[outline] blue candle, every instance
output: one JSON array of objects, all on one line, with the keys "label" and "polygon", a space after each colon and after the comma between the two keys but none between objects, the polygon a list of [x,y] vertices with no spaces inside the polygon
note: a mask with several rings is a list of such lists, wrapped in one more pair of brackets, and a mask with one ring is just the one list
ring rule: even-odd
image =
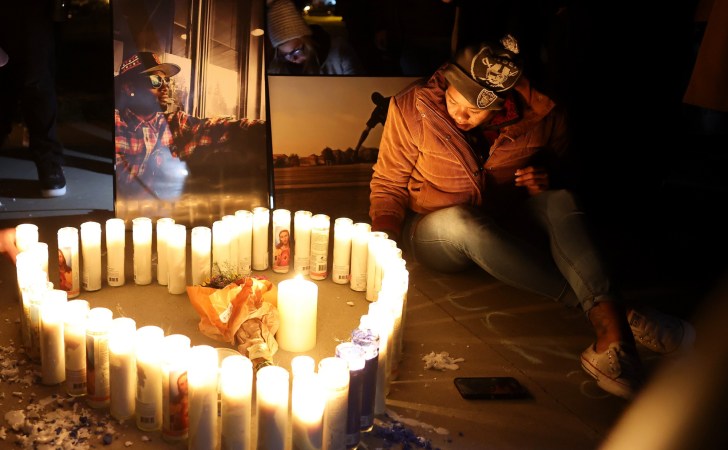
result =
[{"label": "blue candle", "polygon": [[360,427],[361,431],[369,431],[373,428],[374,418],[374,409],[376,394],[376,388],[378,367],[379,345],[379,336],[369,324],[370,316],[365,315],[360,318],[360,326],[352,331],[352,342],[363,350],[365,362],[363,378]]},{"label": "blue candle", "polygon": [[336,356],[343,359],[347,362],[349,370],[349,385],[347,409],[346,434],[345,440],[347,449],[355,449],[359,446],[361,435],[361,408],[365,361],[363,350],[352,342],[345,342],[336,346]]}]

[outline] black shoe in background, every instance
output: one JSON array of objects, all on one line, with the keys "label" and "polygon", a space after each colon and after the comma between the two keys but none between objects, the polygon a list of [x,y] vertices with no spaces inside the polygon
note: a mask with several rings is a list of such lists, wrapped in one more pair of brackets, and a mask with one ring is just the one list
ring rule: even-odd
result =
[{"label": "black shoe in background", "polygon": [[41,193],[43,197],[48,198],[63,196],[66,192],[66,180],[61,165],[52,161],[44,161],[44,162],[37,164],[38,177],[41,185]]}]

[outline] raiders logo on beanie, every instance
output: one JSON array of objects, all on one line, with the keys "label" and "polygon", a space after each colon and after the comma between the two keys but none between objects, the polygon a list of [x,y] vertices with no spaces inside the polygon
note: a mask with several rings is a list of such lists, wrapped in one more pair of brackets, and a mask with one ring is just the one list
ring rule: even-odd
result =
[{"label": "raiders logo on beanie", "polygon": [[478,108],[488,110],[494,110],[501,109],[504,101],[501,95],[514,87],[522,75],[522,64],[517,55],[518,50],[517,43],[513,37],[509,35],[500,42],[504,45],[484,44],[477,46],[469,46],[458,51],[453,61],[445,68],[443,73],[448,82],[454,86],[469,102]]}]

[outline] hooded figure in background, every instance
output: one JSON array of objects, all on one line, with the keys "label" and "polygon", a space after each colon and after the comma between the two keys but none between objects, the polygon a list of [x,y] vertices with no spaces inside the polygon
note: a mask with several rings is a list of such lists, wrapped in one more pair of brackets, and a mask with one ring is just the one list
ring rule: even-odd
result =
[{"label": "hooded figure in background", "polygon": [[317,75],[364,75],[362,63],[347,40],[339,36],[333,37],[318,25],[309,26],[291,0],[273,0],[268,2],[267,11],[267,34],[273,49],[273,57],[269,63],[267,73],[272,74]]}]

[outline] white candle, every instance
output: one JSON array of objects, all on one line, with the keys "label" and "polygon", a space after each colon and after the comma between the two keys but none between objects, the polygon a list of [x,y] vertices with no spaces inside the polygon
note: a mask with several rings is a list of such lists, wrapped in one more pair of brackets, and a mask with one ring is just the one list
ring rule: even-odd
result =
[{"label": "white candle", "polygon": [[212,223],[212,273],[215,274],[227,273],[231,271],[230,248],[230,241],[231,239],[229,227],[229,223],[222,220],[219,220]]},{"label": "white candle", "polygon": [[238,253],[238,266],[241,274],[246,275],[250,274],[252,267],[252,249],[253,217],[253,212],[246,210],[239,210],[235,212],[237,223],[237,225],[240,231],[240,235]]},{"label": "white candle", "polygon": [[294,371],[292,383],[291,403],[292,421],[292,450],[318,450],[323,448],[323,420],[326,403],[326,393],[320,375],[314,372],[312,366],[310,370]]},{"label": "white candle", "polygon": [[80,227],[81,231],[81,244],[83,264],[82,265],[82,285],[84,290],[89,291],[95,291],[101,289],[102,283],[101,237],[101,225],[97,222],[90,221],[82,223]]},{"label": "white candle", "polygon": [[181,334],[173,334],[165,337],[163,342],[162,369],[163,412],[162,429],[162,437],[166,440],[172,442],[181,440],[187,437],[189,429],[189,423],[188,419],[189,409],[188,362],[191,341],[189,337]]},{"label": "white candle", "polygon": [[311,222],[312,211],[300,210],[295,212],[294,217],[294,271],[303,275],[309,275],[310,267]]},{"label": "white candle", "polygon": [[[28,351],[31,358],[36,360],[40,358],[39,347],[39,330],[40,323],[39,314],[39,310],[36,311],[36,319],[34,324],[31,316],[32,310],[33,298],[39,298],[40,293],[50,288],[49,284],[37,258],[31,251],[27,250],[18,253],[16,260],[16,271],[19,294],[22,305],[21,324],[21,334],[24,345]],[[35,348],[35,355],[31,355],[34,344],[37,344]]]},{"label": "white candle", "polygon": [[[42,303],[45,295],[48,290],[52,289],[52,283],[46,281],[46,274],[38,265],[37,257],[30,251],[18,253],[17,263],[24,262],[19,268],[19,285],[22,286],[22,295],[24,315],[26,319],[27,327],[27,353],[31,360],[36,361],[40,361],[41,354],[40,350],[41,318],[40,312]],[[28,268],[24,268],[26,258],[20,258],[27,255]]]},{"label": "white candle", "polygon": [[371,230],[371,225],[362,222],[354,224],[352,234],[351,264],[350,271],[350,289],[361,292],[366,291],[367,283],[368,245],[369,237]]},{"label": "white candle", "polygon": [[37,243],[39,240],[39,230],[37,225],[29,223],[22,223],[15,227],[16,234],[15,239],[15,244],[20,253],[29,249],[31,244]]},{"label": "white candle", "polygon": [[374,231],[369,234],[367,265],[367,275],[366,300],[371,302],[376,301],[378,294],[377,285],[377,273],[376,269],[377,253],[379,250],[379,246],[383,240],[387,239],[388,235],[383,232]]},{"label": "white candle", "polygon": [[217,448],[218,424],[217,395],[218,361],[217,351],[212,347],[205,344],[191,347],[190,354],[190,362],[188,370],[189,396],[189,427],[188,450],[208,450]]},{"label": "white candle", "polygon": [[85,341],[86,333],[86,325],[87,315],[90,308],[88,300],[77,299],[69,301],[65,306],[63,314],[64,320],[64,337],[66,392],[71,396],[81,396],[86,395],[87,391],[86,384],[86,345]]},{"label": "white candle", "polygon": [[289,210],[283,209],[275,209],[272,214],[272,245],[273,261],[272,268],[275,273],[286,273],[290,270],[291,258],[290,232],[291,226],[291,214]]},{"label": "white candle", "polygon": [[50,280],[48,270],[49,261],[48,244],[44,242],[36,242],[28,245],[30,246],[27,251],[34,255],[35,260],[45,275],[45,280]]},{"label": "white candle", "polygon": [[221,419],[222,423],[221,438],[221,450],[245,450],[250,448],[251,438],[252,398],[253,374],[252,361],[241,355],[227,356],[222,362],[220,382],[221,394]]},{"label": "white candle", "polygon": [[168,281],[167,248],[167,244],[169,238],[168,233],[169,227],[175,224],[175,220],[168,217],[157,219],[156,226],[156,240],[157,262],[157,281],[159,285],[167,285]]},{"label": "white candle", "polygon": [[136,411],[136,424],[139,429],[145,431],[151,431],[161,429],[162,421],[162,372],[161,368],[162,344],[164,337],[164,331],[158,326],[149,325],[141,327],[135,331],[135,353],[137,373],[137,383],[135,407]]},{"label": "white candle", "polygon": [[239,259],[239,248],[241,236],[241,231],[238,227],[238,221],[234,215],[223,215],[222,220],[226,225],[229,235],[228,261],[231,271],[235,273],[239,273],[238,261]]},{"label": "white candle", "polygon": [[211,277],[211,244],[212,232],[209,227],[201,226],[197,226],[192,229],[191,234],[191,285],[199,285]]},{"label": "white candle", "polygon": [[408,290],[409,277],[409,273],[406,268],[406,263],[400,256],[392,258],[386,262],[383,270],[382,287],[380,291],[380,301],[383,300],[389,307],[393,320],[392,355],[391,359],[392,363],[390,370],[393,379],[397,377],[399,362],[402,358],[403,338],[403,333],[405,322],[406,303]]},{"label": "white candle", "polygon": [[351,252],[353,225],[353,221],[348,218],[341,217],[336,219],[334,223],[334,243],[332,269],[332,280],[338,284],[344,284],[349,283],[350,276]]},{"label": "white candle", "polygon": [[258,422],[257,448],[263,450],[285,450],[287,438],[289,399],[289,372],[283,367],[270,365],[259,369],[256,375],[256,402]]},{"label": "white candle", "polygon": [[112,319],[109,335],[109,361],[110,371],[109,375],[110,393],[110,414],[118,420],[125,420],[134,416],[136,403],[137,375],[135,352],[134,352],[136,329],[136,323],[133,319],[126,317]]},{"label": "white candle", "polygon": [[397,245],[395,241],[387,238],[387,239],[378,240],[375,255],[375,265],[374,290],[378,296],[381,289],[381,285],[384,274],[384,268],[387,264],[388,261],[392,261],[397,259],[401,259],[401,250],[397,248]]},{"label": "white candle", "polygon": [[147,217],[137,217],[132,220],[133,248],[133,259],[134,281],[136,285],[147,285],[151,283],[152,279],[152,270],[151,266],[152,258],[152,220]]},{"label": "white candle", "polygon": [[80,294],[80,284],[79,243],[79,238],[78,229],[73,227],[63,227],[57,231],[58,251],[59,288],[67,292],[68,298],[74,298]]},{"label": "white candle", "polygon": [[315,361],[312,356],[304,355],[298,355],[293,357],[291,361],[291,370],[294,380],[296,376],[308,373],[313,373],[315,370]]},{"label": "white candle", "polygon": [[330,220],[329,216],[322,214],[317,214],[312,217],[310,264],[310,278],[316,280],[322,280],[326,278],[328,274],[328,260],[329,238]]},{"label": "white candle", "polygon": [[102,307],[95,307],[90,310],[87,317],[86,343],[87,365],[87,403],[93,408],[105,408],[109,406],[110,397],[109,364],[109,350],[108,346],[109,332],[113,314],[110,309]]},{"label": "white candle", "polygon": [[186,292],[186,250],[187,246],[186,225],[175,224],[169,227],[169,240],[167,246],[168,252],[167,256],[168,272],[168,292],[171,294],[182,294]]},{"label": "white candle", "polygon": [[121,286],[125,284],[125,225],[123,219],[117,218],[113,218],[106,221],[106,238],[107,260],[107,282],[109,286],[116,287]]},{"label": "white candle", "polygon": [[379,336],[379,355],[377,371],[377,381],[375,402],[374,409],[375,414],[381,414],[385,413],[385,402],[389,389],[389,375],[391,364],[392,345],[393,319],[390,312],[384,303],[374,302],[369,304],[368,312]]},{"label": "white candle", "polygon": [[65,381],[65,368],[63,316],[63,309],[67,301],[67,293],[63,290],[54,289],[46,292],[40,309],[41,323],[41,335],[40,342],[41,364],[42,383],[46,385],[55,385]]},{"label": "white candle", "polygon": [[330,449],[344,449],[346,445],[346,429],[349,382],[349,372],[347,362],[341,358],[333,357],[326,357],[319,362],[319,372],[326,390],[326,406],[324,411],[323,430],[323,448]]},{"label": "white candle", "polygon": [[268,236],[270,216],[269,209],[264,207],[255,207],[253,210],[252,248],[252,270],[267,270],[269,263],[268,243],[269,239]]},{"label": "white candle", "polygon": [[297,275],[295,278],[281,281],[278,286],[278,306],[280,318],[280,324],[276,336],[279,346],[284,350],[294,352],[303,352],[313,349],[316,343],[317,310],[318,298],[318,287],[314,282],[303,279],[301,275]]}]

